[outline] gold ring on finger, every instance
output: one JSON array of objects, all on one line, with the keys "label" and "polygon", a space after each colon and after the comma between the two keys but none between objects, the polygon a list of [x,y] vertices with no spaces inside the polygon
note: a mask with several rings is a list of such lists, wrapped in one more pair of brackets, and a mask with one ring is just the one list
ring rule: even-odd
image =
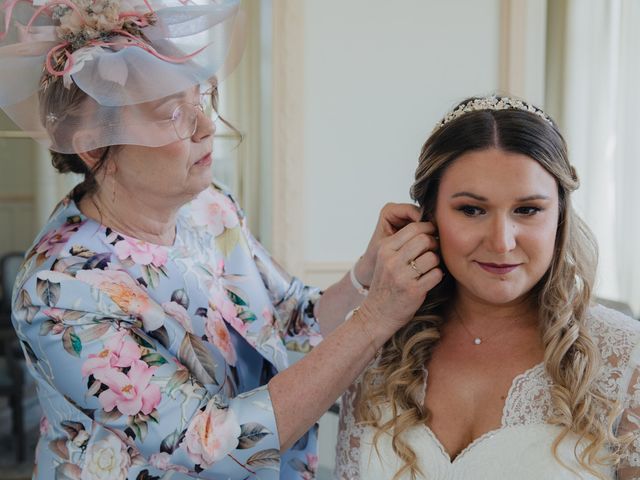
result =
[{"label": "gold ring on finger", "polygon": [[411,260],[409,263],[409,266],[418,274],[418,278],[422,276],[424,274],[418,268],[415,262],[415,260]]}]

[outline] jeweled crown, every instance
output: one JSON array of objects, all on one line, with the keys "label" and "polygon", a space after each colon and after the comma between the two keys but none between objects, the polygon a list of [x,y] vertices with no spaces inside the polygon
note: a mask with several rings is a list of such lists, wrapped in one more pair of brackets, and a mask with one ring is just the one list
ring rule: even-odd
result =
[{"label": "jeweled crown", "polygon": [[503,110],[514,109],[529,112],[539,116],[548,123],[553,126],[553,120],[540,109],[519,99],[501,96],[493,95],[488,97],[476,98],[458,106],[447,114],[434,128],[434,132],[454,120],[470,112],[486,110]]}]

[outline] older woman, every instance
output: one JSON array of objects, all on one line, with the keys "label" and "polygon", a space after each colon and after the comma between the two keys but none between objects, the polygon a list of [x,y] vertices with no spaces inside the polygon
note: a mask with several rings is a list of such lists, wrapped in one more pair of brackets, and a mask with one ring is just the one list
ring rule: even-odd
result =
[{"label": "older woman", "polygon": [[571,192],[579,186],[577,176],[568,159],[566,145],[554,122],[541,110],[523,101],[494,96],[464,100],[438,124],[422,149],[412,194],[422,209],[422,219],[432,221],[437,229],[445,279],[430,292],[415,317],[386,343],[373,363],[344,397],[338,448],[338,478],[449,479],[640,479],[640,368],[640,326],[632,318],[590,303],[597,253],[590,231],[571,208]]},{"label": "older woman", "polygon": [[[34,479],[101,479],[206,478],[310,479],[316,470],[314,423],[367,365],[377,348],[410,318],[442,275],[429,251],[435,247],[432,224],[419,221],[419,211],[410,205],[391,205],[382,210],[378,226],[357,269],[323,294],[281,271],[246,228],[243,213],[229,194],[211,181],[212,141],[215,130],[216,84],[203,86],[222,62],[205,47],[185,56],[171,40],[197,34],[232,20],[237,2],[169,6],[149,2],[58,0],[39,7],[25,2],[3,2],[6,25],[15,25],[0,45],[0,55],[22,81],[0,82],[0,102],[16,122],[28,129],[36,128],[29,115],[38,111],[51,143],[53,165],[60,171],[80,173],[85,179],[59,204],[29,251],[15,285],[13,322],[37,385],[43,415]],[[286,351],[311,352],[291,367]],[[362,302],[360,310],[345,321],[346,313]],[[24,24],[9,22],[26,13]],[[393,249],[380,257],[381,244]]]}]

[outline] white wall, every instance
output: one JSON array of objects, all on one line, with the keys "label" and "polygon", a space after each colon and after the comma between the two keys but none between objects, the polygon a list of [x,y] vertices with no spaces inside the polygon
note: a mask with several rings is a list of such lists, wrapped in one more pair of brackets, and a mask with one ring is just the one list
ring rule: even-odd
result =
[{"label": "white wall", "polygon": [[380,0],[307,0],[304,4],[304,154],[303,162],[304,248],[305,275],[309,280],[328,281],[363,252],[382,205],[388,201],[409,202],[409,191],[420,148],[438,119],[460,100],[468,96],[496,91],[499,85],[500,49],[500,0],[478,0],[474,1],[406,0],[394,3]]},{"label": "white wall", "polygon": [[495,91],[498,86],[499,44],[499,0],[481,0],[472,2],[407,0],[394,4],[378,0],[308,0],[305,6],[305,154],[304,158],[305,244],[305,260],[309,262],[352,261],[362,252],[379,209],[387,201],[407,201],[420,148],[436,122],[453,104],[467,96]]}]

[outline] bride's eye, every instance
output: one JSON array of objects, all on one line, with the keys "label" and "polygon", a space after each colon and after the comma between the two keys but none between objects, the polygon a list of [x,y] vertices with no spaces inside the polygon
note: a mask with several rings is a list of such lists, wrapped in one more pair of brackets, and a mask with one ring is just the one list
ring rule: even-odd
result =
[{"label": "bride's eye", "polygon": [[485,213],[485,210],[479,207],[468,205],[464,205],[462,206],[457,208],[457,210],[461,212],[465,215],[470,217],[474,217]]},{"label": "bride's eye", "polygon": [[529,206],[522,206],[524,207],[519,207],[515,209],[515,213],[518,214],[526,216],[532,216],[542,211],[543,209],[539,207]]}]

